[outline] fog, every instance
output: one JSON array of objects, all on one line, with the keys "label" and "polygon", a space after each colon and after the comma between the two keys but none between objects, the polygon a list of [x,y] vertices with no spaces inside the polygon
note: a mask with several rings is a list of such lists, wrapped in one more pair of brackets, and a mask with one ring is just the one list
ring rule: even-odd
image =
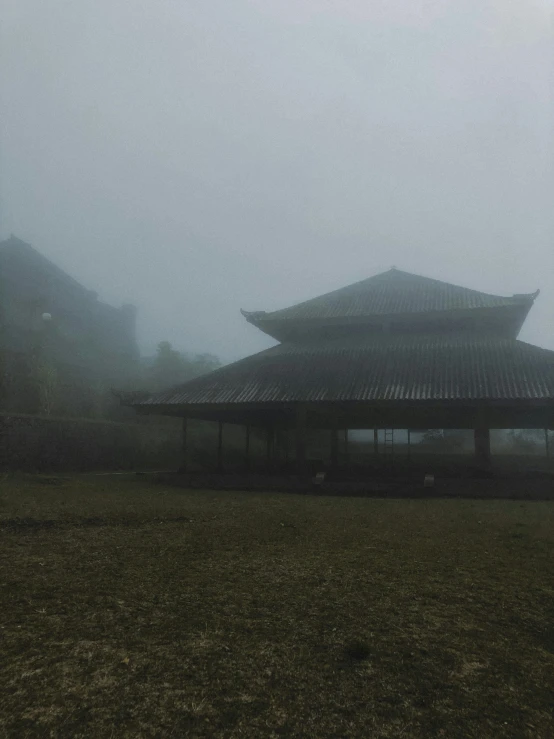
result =
[{"label": "fog", "polygon": [[274,310],[395,267],[484,291],[507,295],[542,290],[519,338],[554,349],[554,208],[553,10],[548,0],[439,2],[404,0],[162,0],[3,0],[2,26],[0,227],[2,238],[14,232],[111,303],[137,303],[141,351],[151,354],[157,342],[166,338],[182,351],[213,352],[227,362],[271,345],[273,341],[244,321],[239,310]]}]

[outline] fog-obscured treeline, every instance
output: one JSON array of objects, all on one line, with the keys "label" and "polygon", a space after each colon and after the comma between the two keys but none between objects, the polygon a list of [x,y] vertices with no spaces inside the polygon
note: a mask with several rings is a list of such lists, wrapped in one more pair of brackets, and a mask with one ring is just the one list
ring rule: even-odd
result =
[{"label": "fog-obscured treeline", "polygon": [[73,367],[61,364],[44,353],[36,352],[24,355],[15,360],[4,355],[0,356],[0,411],[4,412],[80,418],[90,418],[110,420],[132,420],[135,416],[134,411],[121,405],[121,396],[133,391],[152,393],[172,387],[209,372],[221,366],[219,358],[210,354],[191,354],[175,349],[167,340],[158,344],[156,355],[149,357],[137,357],[126,361],[124,367],[118,369],[113,382],[105,379],[99,380],[85,371],[78,371]]}]

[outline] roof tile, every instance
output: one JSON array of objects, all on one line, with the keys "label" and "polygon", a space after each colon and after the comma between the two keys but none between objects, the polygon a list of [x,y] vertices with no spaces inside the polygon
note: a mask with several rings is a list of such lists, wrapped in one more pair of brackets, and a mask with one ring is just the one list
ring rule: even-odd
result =
[{"label": "roof tile", "polygon": [[288,308],[266,313],[262,312],[250,314],[254,322],[345,318],[456,310],[464,310],[477,308],[498,307],[531,302],[534,295],[521,295],[505,297],[488,294],[429,278],[412,274],[394,268],[388,271]]},{"label": "roof tile", "polygon": [[144,406],[163,405],[267,403],[334,401],[432,400],[527,399],[554,399],[554,352],[512,339],[484,338],[465,336],[426,335],[353,338],[307,344],[282,344],[156,395],[140,404]]}]

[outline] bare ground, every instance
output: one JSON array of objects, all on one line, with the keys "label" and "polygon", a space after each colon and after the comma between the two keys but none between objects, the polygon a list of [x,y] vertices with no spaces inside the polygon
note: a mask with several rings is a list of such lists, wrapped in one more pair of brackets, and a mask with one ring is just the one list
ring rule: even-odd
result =
[{"label": "bare ground", "polygon": [[0,494],[0,737],[368,737],[545,738],[554,736],[554,502],[373,499],[176,490],[145,478],[76,476],[67,479],[17,476],[2,479]]}]

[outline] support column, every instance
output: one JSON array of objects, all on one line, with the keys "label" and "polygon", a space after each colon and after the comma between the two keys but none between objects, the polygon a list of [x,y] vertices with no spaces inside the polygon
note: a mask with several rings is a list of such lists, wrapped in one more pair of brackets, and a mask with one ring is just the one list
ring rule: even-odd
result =
[{"label": "support column", "polygon": [[248,472],[250,468],[250,425],[246,425],[245,430],[245,467]]},{"label": "support column", "polygon": [[182,422],[182,430],[181,453],[181,464],[179,472],[186,473],[188,469],[188,421],[187,417],[183,417]]},{"label": "support column", "polygon": [[331,466],[334,470],[338,467],[338,444],[339,440],[338,429],[335,425],[331,430]]},{"label": "support column", "polygon": [[306,468],[306,426],[307,416],[306,407],[300,404],[296,409],[296,465],[299,472],[304,472]]},{"label": "support column", "polygon": [[378,455],[378,429],[374,429],[374,455]]},{"label": "support column", "polygon": [[545,444],[546,458],[549,459],[550,457],[550,449],[549,430],[547,429],[544,430],[545,438]]},{"label": "support column", "polygon": [[349,440],[349,434],[348,429],[344,429],[344,456],[345,464],[347,465],[349,461],[349,446],[348,448]]},{"label": "support column", "polygon": [[266,447],[266,466],[267,470],[271,470],[271,464],[273,455],[274,439],[274,429],[271,425],[267,428]]},{"label": "support column", "polygon": [[488,428],[482,427],[476,427],[474,430],[475,454],[475,458],[478,465],[480,467],[488,469],[491,464],[490,439],[490,432]]},{"label": "support column", "polygon": [[407,428],[407,437],[408,455],[408,459],[410,462],[411,458],[411,430]]},{"label": "support column", "polygon": [[218,439],[217,462],[217,471],[222,474],[223,470],[223,422],[219,421],[218,424]]}]

